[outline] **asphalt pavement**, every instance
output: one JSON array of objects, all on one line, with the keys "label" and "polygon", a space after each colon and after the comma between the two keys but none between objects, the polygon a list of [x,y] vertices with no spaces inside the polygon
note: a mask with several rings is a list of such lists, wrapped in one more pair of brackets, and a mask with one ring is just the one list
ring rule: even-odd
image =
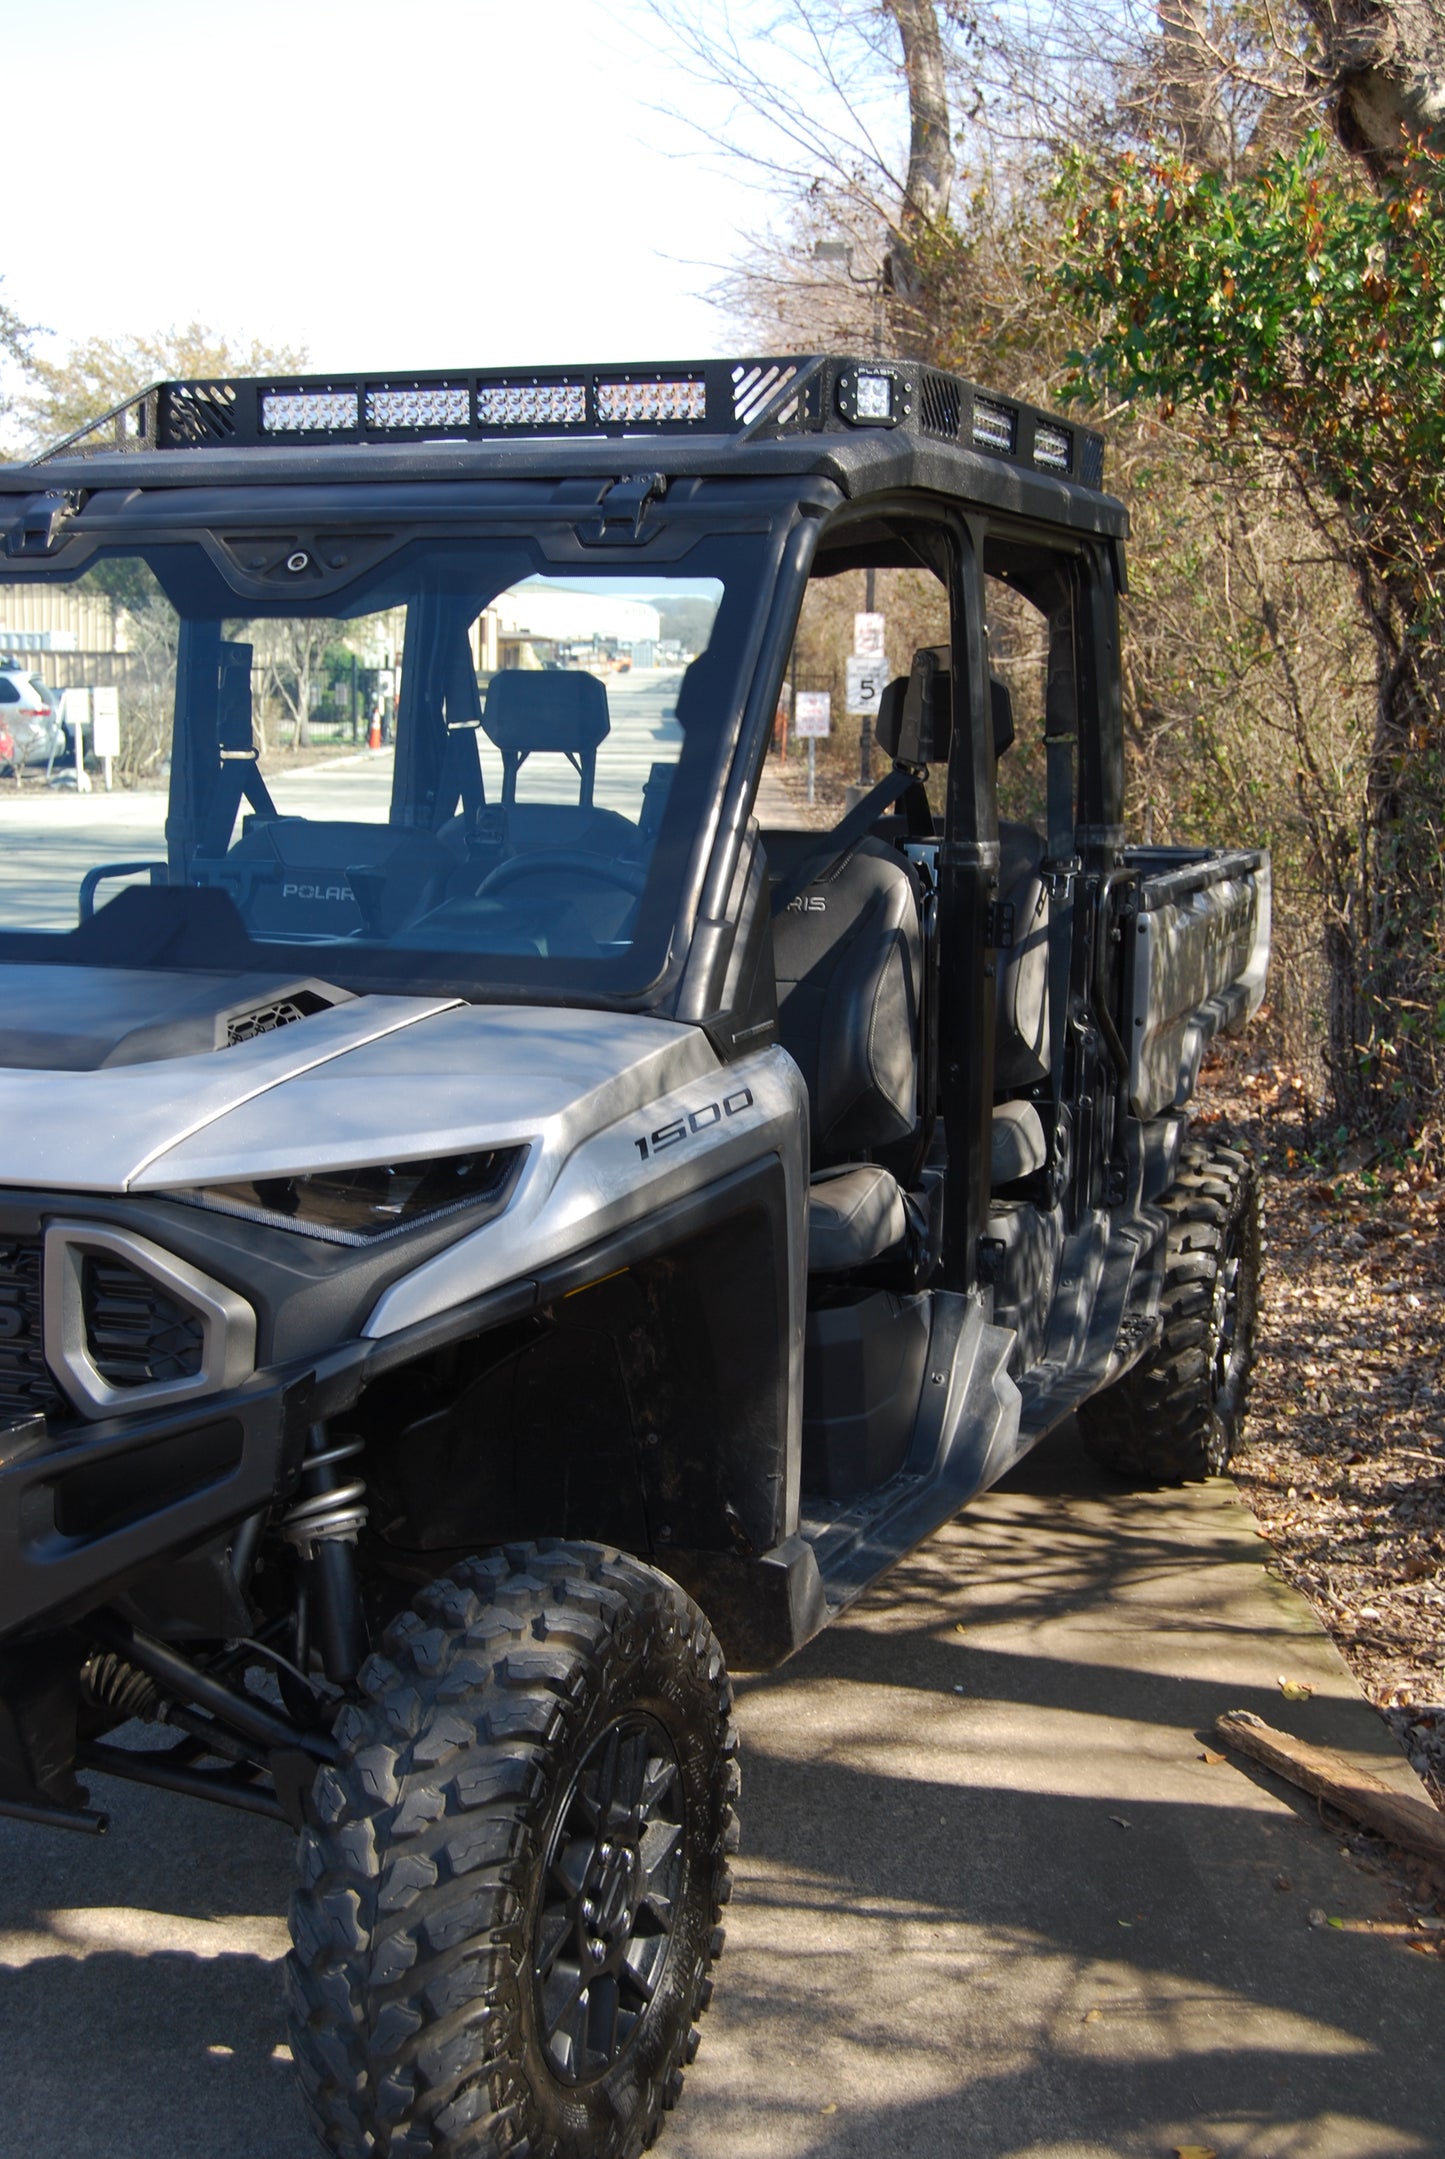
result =
[{"label": "asphalt pavement", "polygon": [[[1301,1600],[1267,1575],[1251,1516],[1225,1480],[1176,1494],[1124,1495],[1100,1483],[1067,1428],[776,1675],[743,1680],[744,1851],[705,2045],[658,2147],[659,2159],[1138,2159],[1198,2145],[1226,2159],[1392,2159],[1445,2153],[1445,1966],[1389,1932],[1391,1891],[1326,1833],[1313,1806],[1261,1772],[1203,1759],[1211,1719],[1237,1706],[1364,1760],[1409,1792],[1420,1787]],[[277,1991],[291,1840],[280,1828],[95,1779],[114,1826],[102,1843],[8,1823],[0,1834],[0,2159],[305,2159],[312,2148],[290,2081]],[[1308,1702],[1286,1701],[1280,1678],[1312,1684]]]},{"label": "asphalt pavement", "polygon": [[[98,779],[84,796],[68,785],[47,786],[34,772],[21,784],[0,782],[0,927],[67,930],[75,925],[79,886],[85,871],[100,863],[148,862],[165,856],[166,783],[105,794]],[[680,737],[674,709],[682,675],[676,670],[654,670],[613,677],[607,687],[612,726],[597,765],[595,802],[636,819],[653,761],[676,759]],[[386,822],[390,803],[394,760],[391,749],[350,751],[318,750],[315,762],[296,770],[266,771],[274,801],[281,814],[361,822]],[[580,786],[576,769],[560,754],[529,757],[517,791],[525,803],[576,803]],[[488,801],[500,800],[503,777],[501,755],[482,737],[480,759]],[[101,900],[115,896],[119,880],[102,888]]]}]

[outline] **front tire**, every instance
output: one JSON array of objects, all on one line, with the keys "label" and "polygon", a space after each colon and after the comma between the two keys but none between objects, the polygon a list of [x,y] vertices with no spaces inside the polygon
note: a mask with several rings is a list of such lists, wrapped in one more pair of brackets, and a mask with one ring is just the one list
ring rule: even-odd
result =
[{"label": "front tire", "polygon": [[342,1758],[315,1780],[312,1823],[302,1834],[287,1980],[294,2060],[321,2142],[341,2159],[632,2159],[652,2141],[662,2110],[676,2102],[723,1937],[738,1783],[731,1691],[720,1650],[702,1615],[678,1587],[644,1564],[597,1546],[543,1542],[459,1566],[395,1622],[335,1725]]},{"label": "front tire", "polygon": [[1161,1336],[1154,1348],[1118,1381],[1080,1407],[1080,1423],[1089,1454],[1113,1473],[1134,1485],[1178,1485],[1224,1472],[1240,1441],[1253,1367],[1262,1244],[1258,1175],[1249,1155],[1218,1143],[1189,1142],[1181,1148],[1180,1175],[1158,1203],[1168,1218],[1160,1304]]}]

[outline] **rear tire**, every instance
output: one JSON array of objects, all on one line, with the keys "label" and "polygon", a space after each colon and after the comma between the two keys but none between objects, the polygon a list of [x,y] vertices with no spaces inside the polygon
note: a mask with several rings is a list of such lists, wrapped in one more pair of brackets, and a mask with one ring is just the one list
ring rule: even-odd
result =
[{"label": "rear tire", "polygon": [[1158,1203],[1169,1219],[1160,1307],[1162,1334],[1156,1346],[1120,1380],[1084,1404],[1079,1414],[1088,1453],[1110,1471],[1135,1485],[1176,1485],[1224,1472],[1240,1441],[1253,1366],[1262,1244],[1259,1184],[1253,1163],[1244,1152],[1221,1144],[1190,1141],[1182,1149],[1180,1175]]},{"label": "rear tire", "polygon": [[676,1585],[643,1564],[599,1546],[541,1542],[457,1567],[393,1624],[335,1725],[342,1758],[316,1777],[312,1822],[302,1834],[287,1983],[294,2053],[304,2097],[324,2147],[345,2159],[634,2159],[653,2139],[663,2109],[676,2103],[723,1938],[738,1781],[730,1686],[720,1650],[703,1616]]}]

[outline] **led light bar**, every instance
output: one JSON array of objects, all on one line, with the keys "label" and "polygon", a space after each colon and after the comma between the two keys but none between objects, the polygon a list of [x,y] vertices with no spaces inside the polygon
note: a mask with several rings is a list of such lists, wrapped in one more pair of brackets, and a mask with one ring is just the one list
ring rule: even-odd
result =
[{"label": "led light bar", "polygon": [[1051,471],[1066,474],[1070,471],[1072,462],[1073,437],[1070,431],[1039,419],[1035,424],[1034,447],[1034,463]]},{"label": "led light bar", "polygon": [[734,442],[741,462],[748,441],[825,435],[834,430],[895,430],[970,455],[1010,461],[1042,486],[1061,481],[1093,491],[1103,487],[1104,442],[1099,432],[914,360],[821,354],[742,359],[565,363],[526,372],[498,369],[218,378],[160,383],[52,447],[39,463],[67,453],[85,457],[137,449],[244,452],[259,447],[304,446],[308,457],[321,442],[351,453],[370,445],[409,457],[430,440],[496,445],[510,463],[525,464],[534,437],[596,438],[599,456],[606,436],[671,436],[690,444]]},{"label": "led light bar", "polygon": [[477,392],[477,419],[481,425],[526,427],[585,425],[587,417],[585,383],[570,381],[558,383],[494,383],[480,385]]},{"label": "led light bar", "polygon": [[604,423],[637,423],[652,424],[669,421],[702,421],[706,416],[706,383],[701,377],[659,381],[626,380],[600,384],[597,390],[598,417]]},{"label": "led light bar", "polygon": [[357,429],[359,422],[359,398],[355,391],[303,391],[266,393],[261,399],[261,424],[263,431],[273,434],[323,430]]},{"label": "led light bar", "polygon": [[892,415],[892,386],[890,377],[884,374],[866,373],[860,370],[856,379],[855,413],[858,420],[889,420]]},{"label": "led light bar", "polygon": [[1016,415],[1012,409],[976,394],[973,407],[972,438],[974,446],[1012,455],[1016,444]]},{"label": "led light bar", "polygon": [[366,403],[367,424],[372,427],[407,428],[467,427],[471,418],[470,391],[464,386],[430,386],[413,390],[375,390],[367,392]]}]

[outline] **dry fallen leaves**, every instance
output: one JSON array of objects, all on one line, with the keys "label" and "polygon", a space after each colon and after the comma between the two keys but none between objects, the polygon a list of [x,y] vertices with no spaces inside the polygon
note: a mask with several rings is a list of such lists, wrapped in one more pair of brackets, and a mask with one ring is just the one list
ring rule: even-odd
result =
[{"label": "dry fallen leaves", "polygon": [[1284,1699],[1294,1702],[1301,1702],[1311,1700],[1314,1691],[1311,1683],[1297,1680],[1293,1680],[1281,1675],[1278,1680],[1279,1689]]},{"label": "dry fallen leaves", "polygon": [[1301,1122],[1306,1093],[1301,1080],[1246,1043],[1215,1061],[1201,1094],[1200,1113],[1224,1138],[1247,1141],[1264,1161],[1267,1247],[1256,1380],[1246,1440],[1232,1470],[1271,1550],[1270,1567],[1306,1597],[1436,1798],[1445,1805],[1445,1183],[1425,1161],[1338,1169],[1311,1158],[1322,1128]]}]

